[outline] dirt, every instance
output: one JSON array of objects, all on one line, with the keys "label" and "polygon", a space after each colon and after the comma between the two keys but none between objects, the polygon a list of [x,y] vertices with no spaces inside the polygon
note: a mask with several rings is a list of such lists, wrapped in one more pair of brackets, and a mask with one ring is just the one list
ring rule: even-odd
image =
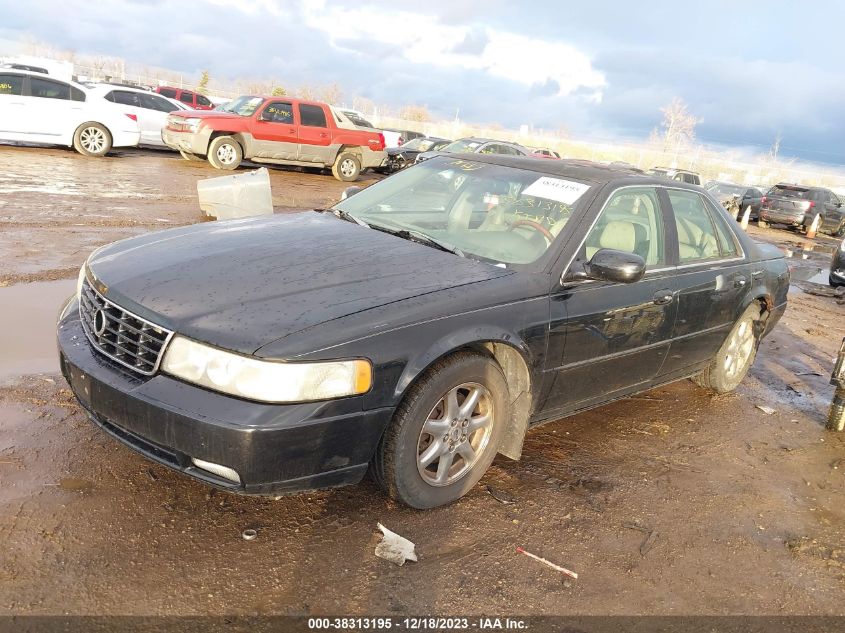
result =
[{"label": "dirt", "polygon": [[[13,614],[494,614],[845,614],[845,436],[825,430],[824,421],[834,388],[828,384],[834,357],[845,332],[844,306],[794,287],[785,317],[763,344],[750,374],[735,394],[713,396],[687,380],[530,431],[519,463],[501,457],[467,497],[448,507],[419,512],[388,501],[368,478],[359,486],[273,499],[240,497],[216,491],[144,459],[110,439],[88,421],[52,365],[13,369],[29,346],[46,354],[61,289],[37,282],[0,289],[1,346],[20,333],[27,343],[10,355],[0,397],[0,607]],[[1,247],[6,281],[52,278],[52,270],[77,267],[91,246],[135,232],[201,220],[193,196],[195,179],[216,174],[163,153],[127,152],[101,163],[58,150],[1,148],[4,162],[28,188],[4,192]],[[272,170],[274,191],[303,205],[333,197],[344,187],[329,176]],[[754,236],[793,250],[792,264],[798,269],[823,267],[833,240],[823,237],[811,241],[780,230],[750,228]],[[414,542],[419,560],[399,567],[374,556],[378,522]],[[579,574],[575,581],[515,551],[518,546]],[[21,296],[41,297],[45,318],[35,318],[39,303],[30,301],[26,316],[10,316]],[[49,192],[59,173],[65,188],[84,195]],[[21,253],[19,244],[28,236],[33,250]],[[241,538],[245,528],[258,532],[254,541]],[[113,185],[96,185],[106,173]],[[758,405],[774,408],[768,416]]]}]

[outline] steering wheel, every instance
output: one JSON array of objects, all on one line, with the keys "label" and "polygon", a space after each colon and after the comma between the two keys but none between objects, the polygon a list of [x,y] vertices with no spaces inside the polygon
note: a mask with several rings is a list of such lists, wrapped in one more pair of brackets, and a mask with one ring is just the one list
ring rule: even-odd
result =
[{"label": "steering wheel", "polygon": [[513,230],[520,226],[525,226],[533,229],[541,233],[550,243],[554,241],[555,237],[550,231],[538,222],[531,220],[522,219],[520,220],[516,220],[511,223],[508,230]]}]

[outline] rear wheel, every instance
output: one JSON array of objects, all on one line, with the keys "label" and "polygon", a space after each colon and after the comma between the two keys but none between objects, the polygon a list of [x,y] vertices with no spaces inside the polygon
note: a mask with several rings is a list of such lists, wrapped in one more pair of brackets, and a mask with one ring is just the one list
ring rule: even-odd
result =
[{"label": "rear wheel", "polygon": [[218,169],[229,170],[234,170],[239,166],[243,158],[242,150],[239,143],[233,138],[229,136],[219,136],[210,143],[208,151],[208,160],[211,165]]},{"label": "rear wheel", "polygon": [[769,227],[769,223],[766,221],[762,219],[758,219],[757,222],[758,227],[762,228],[766,228]]},{"label": "rear wheel", "polygon": [[112,144],[112,138],[109,132],[103,125],[93,122],[87,122],[78,127],[73,138],[73,146],[79,153],[88,156],[101,157],[106,155],[110,151]]},{"label": "rear wheel", "polygon": [[465,494],[479,481],[494,459],[502,432],[510,417],[508,387],[501,369],[493,359],[473,352],[460,352],[437,363],[410,389],[397,410],[377,449],[372,466],[376,478],[390,496],[416,508],[430,508],[452,502]]},{"label": "rear wheel", "polygon": [[837,237],[845,237],[845,220],[843,220],[843,221],[839,226],[834,235]]},{"label": "rear wheel", "polygon": [[336,160],[332,168],[332,173],[336,179],[346,182],[356,181],[361,171],[361,166],[360,161],[356,155],[350,152],[343,152],[337,156]]},{"label": "rear wheel", "polygon": [[726,393],[734,390],[742,381],[755,360],[759,339],[757,323],[761,314],[759,304],[753,303],[744,312],[732,329],[729,335],[715,356],[710,365],[693,379],[699,385],[719,393]]}]

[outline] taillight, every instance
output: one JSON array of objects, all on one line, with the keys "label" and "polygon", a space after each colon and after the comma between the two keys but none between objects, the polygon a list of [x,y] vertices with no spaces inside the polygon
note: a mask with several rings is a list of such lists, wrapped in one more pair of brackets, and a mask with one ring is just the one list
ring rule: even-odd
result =
[{"label": "taillight", "polygon": [[381,146],[381,149],[384,149],[386,146],[386,141],[384,136],[382,132],[378,134],[379,140],[379,142]]},{"label": "taillight", "polygon": [[768,198],[765,196],[764,195],[761,199],[761,204],[767,204],[768,202]]},{"label": "taillight", "polygon": [[804,210],[808,211],[814,208],[816,202],[812,201],[808,201],[804,203]]},{"label": "taillight", "polygon": [[404,138],[401,136],[400,136],[397,141],[397,146],[401,146],[404,142]]},{"label": "taillight", "polygon": [[137,122],[137,115],[135,114],[125,113],[126,116],[132,120],[136,122]]}]

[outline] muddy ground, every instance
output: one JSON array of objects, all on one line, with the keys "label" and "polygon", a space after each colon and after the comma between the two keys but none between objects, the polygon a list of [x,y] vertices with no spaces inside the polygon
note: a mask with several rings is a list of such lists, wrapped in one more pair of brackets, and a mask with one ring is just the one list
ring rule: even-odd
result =
[{"label": "muddy ground", "polygon": [[[55,366],[52,326],[60,299],[72,290],[77,268],[91,249],[113,239],[203,219],[196,205],[196,179],[217,174],[164,152],[126,151],[104,160],[86,159],[68,151],[0,147],[0,285],[0,378],[0,609],[16,614],[369,614],[845,614],[845,438],[823,427],[833,388],[828,383],[836,351],[845,333],[845,306],[794,287],[786,316],[762,346],[755,366],[736,394],[714,397],[687,380],[531,431],[520,463],[500,458],[469,496],[450,506],[421,513],[387,501],[369,480],[358,486],[273,500],[240,497],[216,491],[145,460],[96,429],[77,406]],[[271,169],[276,209],[319,205],[337,197],[344,186],[329,176]],[[750,229],[754,235],[791,251],[798,278],[809,279],[828,263],[832,239],[805,240],[785,231]],[[420,561],[399,568],[374,556],[377,521],[415,542]],[[514,551],[518,545],[579,573],[573,581]],[[253,542],[240,538],[247,527],[258,531]],[[770,416],[756,405],[774,408]]]}]

